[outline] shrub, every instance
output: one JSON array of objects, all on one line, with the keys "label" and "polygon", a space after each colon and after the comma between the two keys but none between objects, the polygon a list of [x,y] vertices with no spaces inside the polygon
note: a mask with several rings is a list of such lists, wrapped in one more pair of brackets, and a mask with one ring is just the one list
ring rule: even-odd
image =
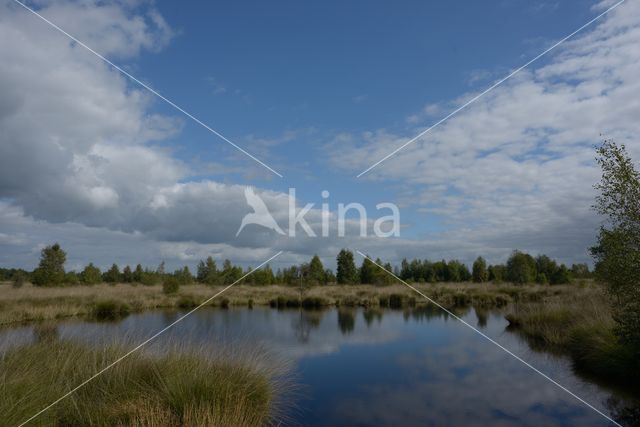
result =
[{"label": "shrub", "polygon": [[176,306],[181,309],[190,309],[195,307],[198,305],[197,303],[192,296],[181,296],[176,303]]},{"label": "shrub", "polygon": [[64,264],[66,260],[66,252],[62,250],[59,244],[55,243],[54,245],[46,247],[41,251],[41,256],[38,268],[34,271],[33,278],[34,285],[39,286],[57,286],[63,284],[65,277]]},{"label": "shrub", "polygon": [[115,320],[126,316],[130,313],[130,309],[129,305],[116,301],[110,300],[98,302],[92,307],[91,316],[97,320]]},{"label": "shrub", "polygon": [[487,265],[485,259],[480,256],[474,261],[472,268],[472,277],[474,282],[479,283],[487,281],[489,277],[489,273],[487,269]]},{"label": "shrub", "polygon": [[163,293],[167,295],[169,295],[177,293],[179,289],[180,285],[179,281],[176,277],[172,276],[169,276],[165,278],[163,285]]},{"label": "shrub", "polygon": [[26,280],[26,276],[25,274],[21,272],[17,272],[14,276],[12,284],[13,288],[21,288],[24,284]]},{"label": "shrub", "polygon": [[119,270],[119,267],[114,263],[109,270],[104,273],[102,279],[106,282],[110,284],[115,284],[121,281],[122,280],[122,276]]},{"label": "shrub", "polygon": [[83,284],[87,285],[101,283],[102,281],[102,274],[99,268],[95,267],[92,263],[89,263],[83,270],[80,274],[80,280]]},{"label": "shrub", "polygon": [[536,283],[543,285],[549,284],[548,283],[548,279],[545,273],[538,273],[536,280]]},{"label": "shrub", "polygon": [[337,257],[337,264],[336,277],[337,283],[342,284],[353,284],[358,282],[358,271],[355,265],[353,253],[343,248],[339,253]]},{"label": "shrub", "polygon": [[143,285],[148,286],[153,286],[159,283],[161,279],[160,279],[159,275],[154,272],[148,271],[144,271],[142,274],[140,281]]},{"label": "shrub", "polygon": [[507,279],[512,282],[518,284],[533,283],[535,280],[537,272],[536,260],[528,254],[515,250],[508,260],[506,268]]},{"label": "shrub", "polygon": [[69,285],[78,285],[80,282],[80,280],[77,273],[73,271],[65,273],[65,283]]}]

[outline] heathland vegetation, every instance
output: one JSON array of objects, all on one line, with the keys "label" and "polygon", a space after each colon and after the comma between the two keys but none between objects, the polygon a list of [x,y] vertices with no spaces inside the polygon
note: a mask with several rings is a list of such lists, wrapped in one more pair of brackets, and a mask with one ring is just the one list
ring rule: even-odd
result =
[{"label": "heathland vegetation", "polygon": [[[175,346],[156,354],[141,352],[133,353],[39,416],[36,425],[150,426],[221,425],[254,426],[275,425],[282,421],[282,394],[289,386],[285,380],[286,363],[251,349],[237,349],[231,354],[218,348],[189,350]],[[50,404],[53,398],[63,396],[73,387],[85,381],[126,353],[127,348],[122,346],[90,346],[59,339],[46,331],[39,334],[37,342],[8,350],[0,358],[0,411],[4,425],[19,425]]]},{"label": "heathland vegetation", "polygon": [[596,279],[605,286],[590,294],[575,295],[570,299],[548,298],[536,303],[517,304],[507,318],[521,333],[532,341],[571,355],[577,367],[611,381],[628,383],[637,388],[640,383],[640,176],[624,147],[606,140],[597,150],[597,160],[602,170],[602,179],[595,187],[599,192],[594,208],[605,220],[599,232],[596,246],[591,249],[594,258]]},{"label": "heathland vegetation", "polygon": [[595,188],[600,192],[594,207],[605,219],[592,252],[595,260],[594,272],[585,264],[563,265],[544,255],[534,256],[515,250],[505,263],[489,265],[483,257],[478,257],[470,267],[457,260],[406,259],[396,266],[377,260],[366,259],[358,266],[351,251],[344,249],[337,254],[335,275],[316,255],[309,262],[273,271],[269,265],[252,272],[225,259],[221,266],[211,257],[199,262],[194,275],[187,266],[168,273],[163,262],[155,269],[112,265],[103,272],[93,263],[78,272],[65,270],[66,253],[57,243],[43,249],[36,270],[0,269],[0,280],[7,282],[0,286],[0,324],[72,316],[87,316],[99,319],[115,318],[133,311],[162,307],[193,308],[229,284],[237,282],[238,286],[211,303],[222,307],[268,305],[277,308],[292,307],[352,306],[397,308],[429,303],[397,280],[394,276],[416,287],[425,295],[446,307],[473,305],[477,307],[501,307],[514,330],[535,345],[571,356],[577,367],[611,381],[640,385],[640,177],[623,146],[607,141],[598,149],[598,161],[602,169],[602,180]]},{"label": "heathland vegetation", "polygon": [[65,271],[66,252],[57,243],[42,249],[39,265],[31,272],[16,270],[2,270],[6,284],[0,286],[0,324],[77,316],[86,316],[96,319],[114,319],[141,310],[166,307],[193,308],[220,290],[222,286],[237,283],[233,291],[212,302],[212,305],[270,305],[276,307],[316,307],[338,305],[385,306],[385,299],[407,302],[416,299],[411,290],[398,283],[397,277],[406,282],[421,286],[426,294],[436,297],[440,303],[447,306],[470,303],[502,307],[513,300],[547,292],[543,287],[537,288],[523,285],[568,285],[572,280],[587,281],[594,275],[585,264],[575,264],[568,268],[543,255],[536,257],[515,250],[505,265],[488,265],[481,256],[474,262],[471,270],[460,261],[403,260],[400,266],[393,267],[389,264],[364,258],[360,266],[356,266],[353,253],[346,249],[339,251],[336,274],[324,267],[319,257],[315,255],[309,262],[273,271],[268,265],[256,271],[245,269],[225,260],[220,269],[212,256],[198,263],[195,276],[187,266],[167,273],[163,262],[155,269],[125,266],[122,270],[115,264],[103,272],[91,262],[81,272]]}]

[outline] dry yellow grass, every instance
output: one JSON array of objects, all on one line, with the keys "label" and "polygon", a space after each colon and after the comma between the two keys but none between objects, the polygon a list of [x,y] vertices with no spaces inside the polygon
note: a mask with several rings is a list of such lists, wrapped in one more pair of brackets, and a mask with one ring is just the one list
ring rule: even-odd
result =
[{"label": "dry yellow grass", "polygon": [[[136,352],[104,372],[34,420],[34,424],[50,426],[72,425],[117,426],[199,426],[220,425],[251,426],[278,425],[286,418],[285,395],[294,390],[288,378],[289,366],[287,361],[257,347],[240,346],[233,349],[218,345],[206,347],[170,344],[162,353]],[[122,345],[91,347],[77,343],[48,337],[38,342],[13,348],[0,355],[0,412],[4,425],[18,425],[49,405],[53,398],[65,395],[70,386],[79,384],[128,351]]]},{"label": "dry yellow grass", "polygon": [[[27,284],[20,288],[13,288],[10,283],[1,283],[0,288],[0,325],[22,322],[57,319],[89,315],[96,304],[103,301],[112,301],[127,305],[132,312],[160,308],[179,307],[186,308],[199,304],[224,288],[197,284],[182,286],[177,294],[171,295],[164,294],[160,285],[149,286],[128,284],[56,287],[37,287]],[[568,295],[582,290],[575,286],[523,286],[464,283],[446,284],[414,284],[421,292],[445,306],[472,304],[483,306],[501,306],[513,301],[538,300],[550,295]],[[355,305],[378,306],[381,297],[396,294],[408,299],[414,297],[416,304],[427,303],[424,298],[402,284],[384,286],[360,285],[334,285],[305,288],[302,294],[304,298],[317,298],[324,305]],[[278,297],[292,301],[299,301],[301,293],[299,287],[278,285],[258,286],[238,284],[212,301],[212,305],[228,304],[233,306],[266,305]]]},{"label": "dry yellow grass", "polygon": [[533,348],[569,355],[573,361],[574,366],[606,382],[629,386],[635,393],[640,383],[640,366],[635,349],[620,343],[614,332],[616,325],[608,298],[602,287],[594,285],[578,288],[571,295],[553,294],[547,295],[538,301],[531,301],[513,304],[508,311],[506,317],[517,332],[523,336]]}]

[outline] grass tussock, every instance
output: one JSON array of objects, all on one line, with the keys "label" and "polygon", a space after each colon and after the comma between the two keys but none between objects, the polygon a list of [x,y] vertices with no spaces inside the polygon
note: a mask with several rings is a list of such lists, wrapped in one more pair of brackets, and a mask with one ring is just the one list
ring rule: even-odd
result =
[{"label": "grass tussock", "polygon": [[[72,425],[114,426],[205,426],[216,425],[259,426],[279,423],[281,414],[276,405],[283,390],[282,365],[261,362],[259,353],[212,356],[202,351],[187,352],[183,350],[159,354],[134,353],[39,416],[35,425],[53,426]],[[111,347],[96,349],[68,341],[48,340],[15,348],[0,356],[0,411],[5,425],[18,425],[125,353],[126,349]]]},{"label": "grass tussock", "polygon": [[630,350],[620,344],[613,332],[615,325],[609,305],[602,289],[596,286],[581,288],[569,298],[565,296],[551,294],[540,300],[514,304],[506,317],[512,328],[526,338],[533,347],[569,355],[577,368],[587,373],[614,383],[632,385],[635,389],[640,382],[640,363]]},{"label": "grass tussock", "polygon": [[107,320],[116,320],[127,316],[132,311],[129,305],[125,303],[113,300],[103,301],[95,303],[90,314],[93,319],[102,321]]}]

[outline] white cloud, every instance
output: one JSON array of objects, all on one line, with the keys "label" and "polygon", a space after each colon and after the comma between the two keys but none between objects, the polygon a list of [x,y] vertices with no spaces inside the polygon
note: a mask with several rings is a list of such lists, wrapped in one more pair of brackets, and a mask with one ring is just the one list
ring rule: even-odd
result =
[{"label": "white cloud", "polygon": [[[242,216],[248,212],[242,186],[210,181],[188,182],[188,176],[208,167],[221,171],[235,171],[228,162],[191,168],[151,142],[174,136],[181,128],[181,120],[151,113],[150,95],[131,87],[123,77],[15,4],[0,5],[0,136],[0,216],[3,264],[32,266],[39,247],[56,240],[67,246],[73,263],[145,262],[152,265],[162,258],[174,263],[192,263],[210,253],[242,262],[266,259],[278,250],[286,251],[281,262],[299,262],[316,252],[329,264],[343,245],[395,262],[403,257],[460,258],[470,262],[479,252],[494,260],[516,247],[533,251],[542,250],[566,260],[583,260],[597,221],[588,209],[593,195],[590,186],[598,178],[590,146],[602,131],[625,142],[639,130],[638,115],[638,31],[636,5],[624,6],[596,30],[572,43],[546,67],[523,74],[372,172],[368,179],[407,183],[398,197],[427,213],[447,216],[446,233],[431,235],[426,242],[392,239],[282,237],[254,226],[234,238]],[[104,54],[118,58],[133,58],[143,50],[157,51],[167,44],[174,33],[150,3],[134,1],[46,1],[37,2],[39,11]],[[345,133],[336,138],[333,164],[356,173],[406,140],[405,136],[379,130],[361,135],[367,146],[356,143],[359,138]],[[286,194],[257,189],[281,226],[288,222]],[[249,135],[246,139],[259,155],[279,144],[297,140],[297,132],[286,132],[276,141]],[[410,123],[444,112],[444,105],[430,105],[410,119]],[[318,233],[322,214],[316,208],[306,217]],[[637,144],[630,147],[637,157],[640,148]]]},{"label": "white cloud", "polygon": [[[11,198],[32,216],[53,221],[82,220],[113,215],[116,208],[140,197],[150,187],[174,182],[184,174],[185,168],[166,153],[150,148],[146,143],[172,136],[181,124],[175,119],[147,113],[151,101],[145,93],[129,88],[123,77],[17,5],[5,1],[0,19],[0,83],[3,93],[0,110],[0,196]],[[108,55],[129,56],[138,53],[140,49],[159,49],[167,40],[169,31],[161,17],[154,10],[131,13],[132,4],[95,2],[43,1],[39,12],[57,22]]]},{"label": "white cloud", "polygon": [[[505,254],[514,247],[547,252],[567,260],[586,260],[586,248],[593,242],[598,220],[590,209],[594,195],[592,186],[600,177],[595,164],[593,146],[606,136],[627,145],[633,157],[640,158],[640,123],[637,119],[640,113],[640,10],[638,2],[627,2],[612,12],[592,30],[561,46],[544,67],[524,71],[371,171],[363,177],[369,181],[403,183],[399,200],[416,204],[425,213],[442,215],[449,226],[446,236],[453,239],[464,239],[481,247],[483,252],[501,248]],[[401,135],[388,133],[383,130],[358,136],[342,135],[331,146],[331,163],[355,175],[386,155],[428,126],[428,122]],[[470,92],[454,101],[457,106],[476,95]],[[409,124],[426,117],[424,111],[409,118]]]}]

